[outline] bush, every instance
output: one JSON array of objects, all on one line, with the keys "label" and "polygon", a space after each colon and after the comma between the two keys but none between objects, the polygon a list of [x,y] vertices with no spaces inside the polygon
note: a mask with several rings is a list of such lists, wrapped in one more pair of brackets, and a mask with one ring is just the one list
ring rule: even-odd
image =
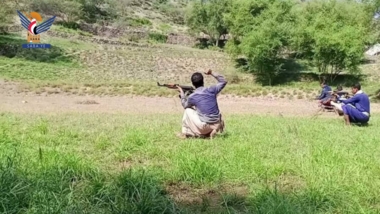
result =
[{"label": "bush", "polygon": [[158,42],[161,43],[166,43],[168,37],[169,36],[158,33],[156,33],[152,32],[154,33],[149,33],[149,40],[152,41]]},{"label": "bush", "polygon": [[90,23],[94,23],[99,20],[112,20],[117,18],[117,11],[116,2],[111,0],[79,0],[81,4],[81,9],[83,12],[82,17],[86,22]]},{"label": "bush", "polygon": [[44,0],[32,0],[30,3],[30,11],[34,11],[50,16],[56,16],[60,17],[66,22],[70,23],[78,21],[82,16],[81,6],[82,6],[79,2],[75,1],[64,1]]},{"label": "bush", "polygon": [[156,9],[167,16],[169,20],[170,21],[174,22],[176,24],[181,24],[179,25],[185,24],[184,17],[184,12],[183,8],[177,6],[172,4],[166,0],[157,0],[154,4],[154,8]]},{"label": "bush", "polygon": [[130,26],[137,27],[147,25],[152,25],[151,21],[147,19],[141,18],[137,18],[133,19],[130,19],[127,21]]}]

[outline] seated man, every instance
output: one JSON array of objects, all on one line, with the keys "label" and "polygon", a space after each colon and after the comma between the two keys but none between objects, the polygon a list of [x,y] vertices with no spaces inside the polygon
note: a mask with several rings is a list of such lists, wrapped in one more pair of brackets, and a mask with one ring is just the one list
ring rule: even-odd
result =
[{"label": "seated man", "polygon": [[338,96],[342,96],[344,92],[343,91],[343,87],[341,86],[337,86],[337,87],[333,92],[337,94]]},{"label": "seated man", "polygon": [[362,86],[358,83],[352,86],[352,93],[355,95],[349,99],[347,99],[339,98],[339,100],[344,104],[340,106],[343,113],[346,124],[346,125],[350,125],[350,122],[359,123],[366,123],[369,121],[370,115],[370,103],[368,95],[362,92],[361,87]]},{"label": "seated man", "polygon": [[338,86],[337,89],[332,92],[332,98],[330,102],[331,106],[333,106],[336,113],[341,116],[343,115],[342,105],[344,105],[345,104],[341,103],[341,100],[346,100],[346,96],[348,95],[348,92],[343,91],[343,90],[342,86]]},{"label": "seated man", "polygon": [[332,91],[331,87],[326,84],[325,81],[322,81],[321,84],[322,91],[319,97],[316,98],[319,100],[320,105],[325,105],[329,106],[330,105],[330,101],[331,95],[330,91]]},{"label": "seated man", "polygon": [[342,86],[338,86],[336,90],[333,91],[333,95],[334,93],[338,99],[339,98],[345,99],[345,97],[347,97],[349,93],[345,91],[344,92]]},{"label": "seated man", "polygon": [[[208,137],[213,138],[218,131],[223,132],[224,126],[224,122],[222,119],[219,109],[217,101],[217,96],[227,84],[227,82],[222,75],[214,74],[209,70],[204,74],[211,75],[219,81],[216,85],[209,87],[204,87],[204,82],[202,73],[197,72],[192,75],[191,80],[193,85],[196,89],[187,99],[185,96],[183,90],[179,87],[180,94],[182,106],[186,109],[185,110],[182,121],[182,132],[181,137]],[[192,108],[195,107],[195,110]]]}]

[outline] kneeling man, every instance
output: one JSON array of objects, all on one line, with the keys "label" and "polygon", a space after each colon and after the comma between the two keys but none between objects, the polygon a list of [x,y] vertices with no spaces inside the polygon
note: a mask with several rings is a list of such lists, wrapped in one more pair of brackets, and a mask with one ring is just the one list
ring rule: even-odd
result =
[{"label": "kneeling man", "polygon": [[224,122],[220,113],[217,101],[217,96],[222,90],[226,86],[227,82],[223,76],[212,72],[212,70],[208,70],[205,74],[214,76],[218,82],[217,84],[209,87],[204,87],[204,79],[202,74],[198,72],[194,73],[191,78],[191,81],[194,87],[196,88],[194,92],[186,98],[183,91],[179,86],[178,88],[180,92],[181,102],[185,110],[182,121],[182,133],[181,137],[208,137],[213,138],[218,131],[223,132],[224,128]]},{"label": "kneeling man", "polygon": [[362,123],[363,124],[368,123],[368,122],[370,118],[370,103],[368,95],[362,92],[361,87],[362,86],[358,83],[352,86],[352,92],[354,96],[347,100],[340,98],[339,99],[343,104],[341,107],[342,112],[343,112],[346,125],[350,125],[350,122],[358,123]]}]

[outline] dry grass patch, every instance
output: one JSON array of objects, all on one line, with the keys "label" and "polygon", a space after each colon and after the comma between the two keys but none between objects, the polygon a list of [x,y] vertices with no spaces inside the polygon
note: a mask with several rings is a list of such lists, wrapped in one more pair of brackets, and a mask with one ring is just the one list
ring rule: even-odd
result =
[{"label": "dry grass patch", "polygon": [[99,104],[97,101],[93,100],[85,100],[81,101],[76,101],[76,104],[91,105],[95,104]]},{"label": "dry grass patch", "polygon": [[225,184],[212,188],[196,188],[186,184],[182,183],[176,183],[172,182],[167,184],[165,189],[171,198],[177,203],[182,205],[186,207],[191,207],[193,211],[198,210],[205,212],[219,212],[224,210],[228,207],[240,208],[238,207],[246,205],[246,198],[249,194],[249,190],[247,186],[241,185],[242,186]]}]

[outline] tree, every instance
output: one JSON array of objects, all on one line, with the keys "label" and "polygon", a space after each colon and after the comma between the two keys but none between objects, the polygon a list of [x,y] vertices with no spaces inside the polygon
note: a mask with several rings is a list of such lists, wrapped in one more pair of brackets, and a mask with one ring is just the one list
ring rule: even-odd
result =
[{"label": "tree", "polygon": [[7,25],[13,24],[14,18],[16,16],[17,16],[16,10],[19,10],[24,12],[28,11],[28,2],[25,0],[4,0],[1,2],[0,11],[0,33],[6,33],[7,29],[6,28]]},{"label": "tree", "polygon": [[292,33],[295,17],[291,11],[295,2],[290,0],[289,1],[261,0],[237,0],[233,5],[230,12],[225,18],[233,38],[227,43],[227,52],[234,56],[242,55],[247,58],[248,66],[250,71],[260,77],[264,77],[268,84],[272,86],[272,80],[280,71],[283,63],[284,53],[288,46]]},{"label": "tree", "polygon": [[61,1],[47,0],[31,0],[29,3],[31,12],[32,11],[36,11],[45,14],[43,15],[54,16],[58,16],[62,18],[65,22],[73,22],[78,21],[81,17],[82,16],[81,5],[78,1],[74,0]]},{"label": "tree", "polygon": [[295,35],[292,40],[293,47],[296,49],[300,57],[312,61],[315,67],[317,67],[319,74],[324,74],[329,76],[333,82],[337,75],[344,71],[353,74],[360,74],[359,66],[364,56],[365,47],[370,41],[371,33],[369,16],[365,9],[365,5],[352,1],[317,1],[309,2],[301,9],[303,15],[297,19],[297,27]]},{"label": "tree", "polygon": [[228,33],[228,30],[224,21],[224,16],[228,11],[231,0],[213,0],[205,1],[201,0],[199,1],[195,1],[191,3],[189,8],[185,16],[185,20],[186,24],[190,29],[191,33],[203,33],[209,36],[216,46],[218,46],[218,43],[221,36]]},{"label": "tree", "polygon": [[0,8],[0,27],[2,27],[8,24],[12,21],[13,16],[16,15],[15,10],[15,6],[14,2],[13,2],[9,0],[4,0],[6,1],[2,2],[2,6]]}]

